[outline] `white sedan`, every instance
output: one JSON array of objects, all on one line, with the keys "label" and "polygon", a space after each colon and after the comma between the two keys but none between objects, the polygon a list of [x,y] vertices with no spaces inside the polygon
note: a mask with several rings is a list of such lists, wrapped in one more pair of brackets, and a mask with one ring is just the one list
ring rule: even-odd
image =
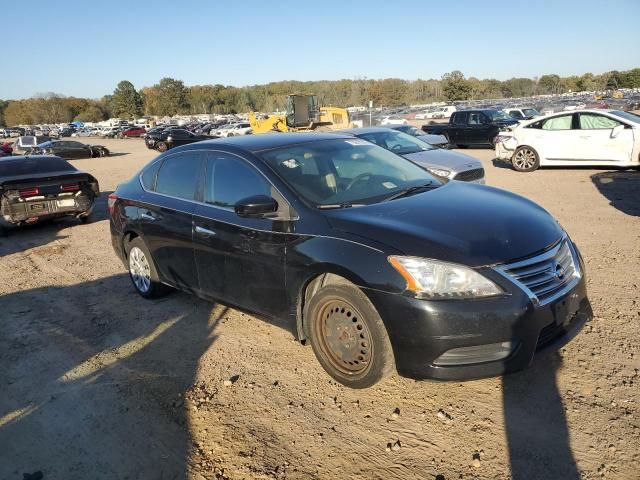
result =
[{"label": "white sedan", "polygon": [[407,120],[398,116],[390,115],[392,116],[385,116],[385,117],[381,119],[380,125],[401,125],[408,124]]},{"label": "white sedan", "polygon": [[525,172],[533,171],[542,166],[597,166],[640,167],[640,116],[627,112],[615,110],[580,110],[580,111],[556,113],[543,118],[523,122],[496,136],[495,150],[497,158],[511,161],[515,170]]}]

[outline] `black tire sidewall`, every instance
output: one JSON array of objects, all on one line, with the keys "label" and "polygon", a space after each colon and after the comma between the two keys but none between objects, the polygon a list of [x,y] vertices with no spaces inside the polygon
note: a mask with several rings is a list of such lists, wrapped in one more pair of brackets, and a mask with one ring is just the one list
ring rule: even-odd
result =
[{"label": "black tire sidewall", "polygon": [[[159,280],[159,276],[152,257],[142,238],[137,237],[126,244],[127,262],[127,268],[129,277],[136,292],[143,297],[149,299],[157,298],[164,295],[169,291],[169,287],[163,284]],[[129,267],[129,253],[133,247],[138,247],[144,254],[150,267],[150,286],[148,292],[141,292],[134,283]]]},{"label": "black tire sidewall", "polygon": [[[305,311],[305,318],[308,323],[308,334],[314,352],[320,364],[330,376],[340,383],[348,387],[357,389],[370,387],[391,373],[395,366],[391,345],[386,328],[376,309],[363,292],[356,286],[350,284],[326,285],[312,297]],[[335,368],[322,350],[317,334],[316,324],[319,310],[325,302],[332,299],[339,299],[351,304],[362,314],[371,335],[372,359],[370,367],[364,372],[351,375],[343,373]]]}]

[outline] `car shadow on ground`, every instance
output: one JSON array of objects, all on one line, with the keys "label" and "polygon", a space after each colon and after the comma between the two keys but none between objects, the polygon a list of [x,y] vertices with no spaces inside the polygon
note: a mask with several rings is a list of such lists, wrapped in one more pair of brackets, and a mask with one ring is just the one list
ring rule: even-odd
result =
[{"label": "car shadow on ground", "polygon": [[69,286],[36,288],[3,296],[0,329],[0,381],[3,393],[0,400],[0,478],[19,478],[26,473],[42,472],[46,478],[188,478],[193,451],[185,393],[193,384],[202,354],[216,341],[214,330],[227,313],[227,308],[177,293],[165,299],[151,301],[136,297],[127,275],[121,274],[102,279]]},{"label": "car shadow on ground", "polygon": [[[76,217],[63,217],[57,219],[47,220],[33,224],[16,227],[12,227],[4,230],[0,236],[0,258],[6,255],[10,255],[28,249],[40,247],[47,245],[57,240],[62,240],[68,238],[68,236],[60,233],[68,228],[83,228],[84,226]],[[107,207],[108,197],[113,191],[106,191],[101,193],[94,203],[94,208],[89,220],[89,223],[104,221],[108,219],[108,209]]]},{"label": "car shadow on ground", "polygon": [[498,168],[514,170],[511,163],[508,161],[496,158],[494,158],[493,160],[492,158],[492,163],[493,167]]},{"label": "car shadow on ground", "polygon": [[549,479],[579,480],[581,477],[570,446],[570,437],[562,397],[557,384],[557,373],[561,369],[562,359],[558,352],[543,352],[535,357],[533,365],[525,371],[504,376],[502,382],[504,417],[512,480]]},{"label": "car shadow on ground", "polygon": [[598,173],[591,176],[592,181],[600,193],[607,198],[613,207],[628,215],[635,216],[640,216],[640,172],[629,170],[620,170]]}]

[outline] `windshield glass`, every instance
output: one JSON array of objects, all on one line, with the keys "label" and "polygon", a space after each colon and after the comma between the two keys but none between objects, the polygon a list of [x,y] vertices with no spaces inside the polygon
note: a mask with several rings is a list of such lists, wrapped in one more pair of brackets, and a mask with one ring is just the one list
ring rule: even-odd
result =
[{"label": "windshield glass", "polygon": [[498,110],[494,111],[488,111],[484,112],[494,121],[499,120],[513,120],[513,118],[509,116],[509,115],[502,111],[496,111]]},{"label": "windshield glass", "polygon": [[526,116],[533,116],[540,115],[538,111],[536,109],[530,108],[526,108],[522,110]]},{"label": "windshield glass", "polygon": [[361,139],[353,138],[320,141],[294,145],[268,151],[261,154],[266,163],[300,196],[316,206],[339,204],[362,204],[375,203],[407,188],[428,183],[437,186],[442,184],[423,169],[395,154]]},{"label": "windshield glass", "polygon": [[362,138],[379,146],[400,155],[404,155],[431,150],[435,148],[429,144],[408,134],[393,130],[395,131],[387,131],[359,134],[358,137]]},{"label": "windshield glass", "polygon": [[609,113],[623,119],[636,123],[640,123],[640,116],[636,114],[630,112],[620,111],[610,111]]}]

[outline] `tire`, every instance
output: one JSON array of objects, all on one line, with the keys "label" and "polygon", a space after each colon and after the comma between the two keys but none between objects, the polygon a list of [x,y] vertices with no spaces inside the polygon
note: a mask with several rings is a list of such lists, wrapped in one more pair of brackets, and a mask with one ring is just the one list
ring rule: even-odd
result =
[{"label": "tire", "polygon": [[539,156],[533,148],[528,146],[522,146],[517,148],[512,157],[511,162],[515,170],[521,172],[532,172],[539,168],[540,165],[539,160]]},{"label": "tire", "polygon": [[468,145],[462,144],[452,144],[453,147],[461,149],[465,149],[468,148]]},{"label": "tire", "polygon": [[157,150],[160,152],[164,152],[168,150],[168,144],[165,142],[158,142],[156,145]]},{"label": "tire", "polygon": [[129,276],[136,291],[144,298],[151,299],[158,298],[167,294],[171,289],[159,281],[159,277],[152,258],[144,242],[140,237],[136,237],[126,245],[127,258],[129,266]]},{"label": "tire", "polygon": [[391,345],[386,328],[374,306],[359,288],[352,284],[327,285],[314,295],[305,310],[308,323],[309,337],[314,352],[320,364],[331,377],[347,387],[359,389],[370,387],[394,371],[395,364]]}]

